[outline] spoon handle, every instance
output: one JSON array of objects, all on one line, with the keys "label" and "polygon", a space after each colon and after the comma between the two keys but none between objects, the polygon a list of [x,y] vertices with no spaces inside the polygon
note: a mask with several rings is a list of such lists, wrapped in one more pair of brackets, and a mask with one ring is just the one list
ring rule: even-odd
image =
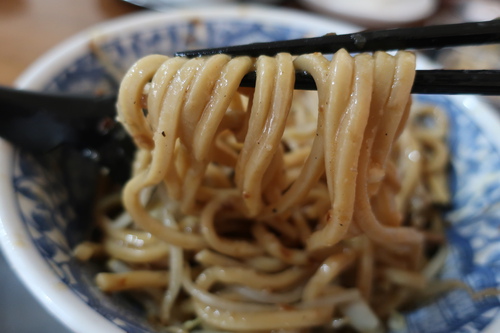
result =
[{"label": "spoon handle", "polygon": [[[4,86],[0,86],[0,101],[1,105],[9,105],[25,110],[22,112],[36,112],[43,109],[53,115],[67,119],[80,118],[91,118],[109,116],[114,116],[116,96],[112,95],[101,96],[89,95],[80,95],[64,93],[56,93],[33,91],[18,89]],[[1,110],[2,113],[10,111]],[[16,113],[21,111],[15,111]]]},{"label": "spoon handle", "polygon": [[38,154],[46,153],[62,146],[66,146],[81,151],[84,156],[92,158],[100,165],[108,169],[113,178],[124,181],[128,176],[133,155],[135,149],[131,140],[122,127],[114,120],[116,96],[111,95],[102,97],[61,94],[29,91],[0,86],[0,136],[13,144],[18,148]]}]

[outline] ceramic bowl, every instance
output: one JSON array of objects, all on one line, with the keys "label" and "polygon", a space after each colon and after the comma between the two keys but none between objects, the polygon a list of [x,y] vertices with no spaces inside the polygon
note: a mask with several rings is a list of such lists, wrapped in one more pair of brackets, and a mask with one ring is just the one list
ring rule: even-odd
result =
[{"label": "ceramic bowl", "polygon": [[[87,237],[92,222],[89,215],[96,176],[96,167],[78,154],[62,151],[42,156],[35,156],[15,148],[0,140],[0,241],[6,258],[24,284],[49,311],[72,330],[78,332],[139,333],[150,332],[151,328],[134,306],[118,296],[103,295],[94,285],[93,276],[97,269],[93,264],[79,262],[72,257],[72,248]],[[294,11],[250,6],[225,7],[174,10],[163,13],[145,12],[121,18],[85,31],[52,50],[40,59],[19,78],[18,85],[23,88],[65,92],[91,93],[116,90],[116,82],[90,49],[91,42],[97,43],[117,70],[123,72],[138,58],[151,53],[169,54],[186,49],[315,36],[330,32],[345,33],[357,29],[344,23]],[[423,101],[434,103],[444,108],[450,117],[451,130],[449,140],[452,157],[451,182],[454,208],[446,215],[451,224],[447,234],[451,251],[442,273],[443,278],[460,278],[476,289],[499,286],[500,282],[500,143],[500,122],[494,111],[476,97],[415,96]],[[499,316],[500,302],[496,296],[474,302],[465,291],[455,290],[431,305],[405,315],[407,325],[400,332],[500,332]]]}]

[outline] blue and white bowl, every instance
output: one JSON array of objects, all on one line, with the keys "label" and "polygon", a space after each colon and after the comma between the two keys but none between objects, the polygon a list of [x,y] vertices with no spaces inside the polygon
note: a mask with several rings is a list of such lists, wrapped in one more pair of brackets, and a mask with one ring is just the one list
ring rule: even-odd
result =
[{"label": "blue and white bowl", "polygon": [[[60,153],[39,157],[18,150],[0,140],[0,239],[5,256],[21,280],[47,309],[75,332],[151,332],[150,328],[136,308],[119,297],[102,294],[93,284],[93,275],[97,268],[77,261],[71,255],[72,248],[87,236],[91,222],[89,218],[96,168],[77,154]],[[81,33],[42,57],[17,82],[23,88],[68,92],[90,93],[115,89],[117,84],[91,51],[90,42],[97,41],[118,71],[125,71],[136,59],[151,53],[169,54],[186,49],[322,35],[329,32],[348,33],[357,28],[342,23],[294,11],[261,7],[238,6],[196,9],[175,10],[165,13],[141,13],[115,20]],[[476,97],[418,96],[423,100],[441,105],[452,119],[449,143],[452,155],[451,179],[454,209],[447,215],[451,225],[447,233],[451,249],[442,277],[463,279],[475,289],[500,286],[500,122],[495,112]],[[500,299],[493,296],[474,303],[465,291],[457,290],[450,293],[433,304],[406,315],[407,326],[400,332],[500,332]]]}]

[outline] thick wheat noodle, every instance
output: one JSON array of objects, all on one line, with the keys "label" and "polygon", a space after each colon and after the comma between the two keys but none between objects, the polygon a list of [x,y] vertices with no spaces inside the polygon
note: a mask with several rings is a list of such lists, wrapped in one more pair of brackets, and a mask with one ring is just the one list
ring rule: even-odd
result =
[{"label": "thick wheat noodle", "polygon": [[[389,99],[394,78],[395,66],[395,59],[387,54],[382,52],[377,52],[374,56],[375,62],[374,66],[375,76],[372,105],[366,130],[365,149],[372,149],[373,153],[370,157],[370,165],[368,177],[368,190],[370,195],[376,194],[381,181],[385,175],[385,171],[383,157],[379,152],[384,150],[377,145],[378,141],[385,140],[385,133],[383,127],[388,125],[393,115],[386,111],[386,105]],[[387,145],[383,148],[388,149]]]},{"label": "thick wheat noodle", "polygon": [[276,273],[282,271],[288,267],[288,265],[277,258],[265,256],[261,256],[257,257],[251,258],[245,260],[245,265],[259,271],[266,273]]},{"label": "thick wheat noodle", "polygon": [[[285,129],[286,121],[291,104],[292,98],[295,74],[290,55],[279,54],[274,61],[278,64],[274,66],[281,75],[274,75],[274,87],[269,88],[267,81],[257,78],[256,90],[259,91],[259,85],[265,86],[262,90],[271,90],[272,94],[272,99],[265,104],[269,103],[266,120],[261,128],[256,142],[245,139],[245,142],[252,144],[254,148],[249,153],[248,160],[256,162],[250,163],[246,163],[245,169],[242,173],[243,179],[242,189],[243,199],[247,201],[250,216],[255,216],[260,212],[262,204],[260,199],[262,190],[260,186],[262,183],[262,179],[277,150],[280,149],[280,140]],[[259,114],[263,110],[259,104]],[[256,107],[255,100],[253,106]],[[268,59],[263,57],[260,59]]]},{"label": "thick wheat noodle", "polygon": [[[124,196],[124,205],[130,211],[134,211],[133,217],[135,221],[140,223],[145,230],[168,243],[190,248],[204,248],[205,241],[200,236],[186,234],[165,226],[157,219],[151,216],[140,203],[140,191],[159,182],[168,171],[171,154],[169,157],[168,150],[173,151],[175,142],[166,143],[161,141],[168,140],[169,136],[162,136],[163,128],[159,134],[157,130],[152,136],[158,141],[154,143],[152,155],[151,168],[141,170],[125,187],[124,192],[130,191],[133,195]],[[170,62],[167,57],[157,56],[149,56],[139,61],[126,75],[120,89],[118,105],[123,106],[118,108],[119,118],[125,125],[126,129],[130,132],[139,148],[150,148],[150,142],[144,140],[143,135],[150,133],[150,127],[144,122],[144,117],[136,124],[137,113],[143,114],[142,108],[138,104],[142,99],[143,89],[136,88],[138,83],[144,85],[151,80],[158,71],[159,67],[166,61]],[[178,65],[183,61],[176,61],[174,66],[165,68],[168,72],[177,73]],[[169,108],[165,108],[164,114],[159,114],[159,120],[166,118],[165,114],[170,114]],[[167,96],[170,93],[174,95],[176,84],[167,87],[175,87],[166,92]],[[131,93],[130,88],[135,88],[140,92]],[[146,63],[147,71],[142,69],[142,63]],[[165,124],[176,123],[175,118]],[[136,97],[133,101],[128,100],[129,96]],[[170,81],[174,80],[172,75],[168,75]],[[192,67],[188,67],[184,70],[189,72]],[[159,164],[166,167],[157,169]],[[170,116],[175,117],[175,112]],[[175,91],[179,92],[179,87]],[[160,121],[157,125],[162,125]],[[145,146],[144,142],[149,142]]]},{"label": "thick wheat noodle", "polygon": [[425,171],[430,173],[443,170],[448,160],[447,148],[445,144],[440,141],[438,136],[432,135],[426,132],[420,133],[417,131],[415,134],[419,141],[425,146],[424,151],[427,150],[433,151],[428,159],[430,161],[426,165]]},{"label": "thick wheat noodle", "polygon": [[105,254],[102,244],[88,241],[86,241],[79,243],[73,250],[73,255],[79,260],[86,261],[94,257],[101,255],[101,256]]},{"label": "thick wheat noodle", "polygon": [[195,257],[196,261],[206,267],[212,266],[235,267],[249,267],[265,273],[273,273],[281,271],[288,267],[287,265],[277,258],[262,256],[257,256],[246,260],[240,261],[234,259],[209,250],[203,250],[198,252]]},{"label": "thick wheat noodle", "polygon": [[350,264],[354,262],[354,254],[350,252],[344,252],[346,253],[335,254],[329,257],[322,263],[320,267],[309,280],[304,289],[302,298],[306,301],[312,300],[319,297],[332,280],[336,277]]},{"label": "thick wheat noodle", "polygon": [[[315,317],[325,320],[333,305],[358,299],[359,295],[350,291],[340,292],[330,299],[322,299],[317,302],[305,302],[298,306],[296,310],[288,310],[283,312],[277,304],[271,305],[228,300],[206,292],[209,287],[217,281],[223,280],[233,283],[244,283],[241,277],[241,273],[248,274],[249,278],[261,280],[261,277],[248,270],[224,270],[215,267],[200,274],[198,283],[193,284],[187,276],[184,281],[188,293],[197,300],[194,302],[196,311],[203,319],[220,327],[232,330],[252,331],[256,329],[271,329],[275,325],[274,321],[279,319],[288,321],[283,328],[293,328],[308,327],[308,324],[298,320],[297,316],[302,319],[307,318],[314,321]],[[279,274],[278,282],[270,283],[277,275],[266,281],[267,287],[280,286],[282,281],[286,284],[287,279],[284,274]],[[290,278],[295,279],[293,271],[288,271]],[[219,322],[220,317],[225,318],[223,323]],[[243,324],[253,318],[249,325]],[[211,309],[217,309],[217,314]]]},{"label": "thick wheat noodle", "polygon": [[223,206],[227,199],[222,197],[217,200],[213,200],[205,206],[201,214],[200,225],[201,223],[202,233],[206,240],[211,247],[221,253],[237,257],[252,257],[260,255],[264,253],[263,249],[256,243],[240,240],[235,240],[225,239],[219,236],[214,227],[214,223],[216,214]]},{"label": "thick wheat noodle", "polygon": [[419,121],[419,118],[430,118],[432,123],[429,127],[413,126],[412,129],[415,137],[423,147],[421,150],[427,155],[424,170],[428,178],[428,186],[435,202],[441,204],[445,204],[450,201],[450,196],[447,187],[446,173],[449,156],[448,149],[445,143],[446,134],[448,129],[447,121],[436,107],[427,106],[418,109],[418,112],[415,112],[410,120],[414,122]]},{"label": "thick wheat noodle", "polygon": [[238,159],[235,169],[235,181],[241,189],[246,165],[255,145],[258,141],[259,136],[261,135],[272,103],[272,93],[274,90],[275,79],[276,75],[275,60],[268,57],[261,57],[257,60],[256,67],[256,71],[257,77],[255,91],[253,94],[250,107],[252,111],[248,116],[248,127]]},{"label": "thick wheat noodle", "polygon": [[[171,315],[171,311],[173,308],[180,292],[182,288],[182,282],[184,267],[184,253],[181,247],[173,245],[169,245],[169,250],[170,254],[169,259],[169,266],[168,287],[164,294],[160,309],[159,318],[163,323],[168,324]],[[164,225],[179,231],[179,225],[166,206],[162,210]],[[167,201],[166,193],[163,190],[160,194],[163,201]]]},{"label": "thick wheat noodle", "polygon": [[255,313],[247,312],[242,313],[229,311],[222,311],[204,304],[196,302],[196,311],[199,317],[208,323],[226,330],[230,332],[239,331],[243,332],[270,331],[277,325],[282,329],[295,329],[319,326],[324,322],[329,320],[333,306],[325,306],[321,308],[290,310],[284,311],[280,310],[274,311],[263,311]]},{"label": "thick wheat noodle", "polygon": [[249,300],[261,303],[278,304],[290,304],[294,303],[299,302],[302,296],[303,288],[302,286],[295,288],[285,292],[277,293],[273,293],[263,290],[259,290],[251,288],[244,286],[234,286],[231,290]]},{"label": "thick wheat noodle", "polygon": [[298,267],[292,267],[278,273],[261,273],[253,269],[245,267],[212,267],[203,271],[198,277],[195,284],[202,289],[207,290],[217,282],[232,284],[236,284],[245,285],[251,288],[269,290],[285,290],[298,284],[307,276],[309,269]]},{"label": "thick wheat noodle", "polygon": [[155,287],[163,287],[167,284],[169,273],[166,271],[158,271],[146,270],[144,271],[134,271],[122,273],[99,273],[96,278],[96,282],[101,289],[105,291],[118,291],[130,289],[139,289]]},{"label": "thick wheat noodle", "polygon": [[[245,74],[249,71],[251,64],[250,58],[244,57],[240,57],[232,60],[228,62],[220,74],[220,78],[215,86],[211,99],[204,110],[197,125],[193,133],[189,133],[188,136],[194,134],[193,141],[193,167],[189,169],[184,180],[183,190],[186,194],[184,199],[181,205],[184,210],[191,208],[194,203],[197,191],[200,186],[203,179],[204,173],[209,161],[207,156],[212,150],[210,146],[214,141],[219,125],[238,87],[234,82],[239,82]],[[217,98],[212,96],[218,96]]]},{"label": "thick wheat noodle", "polygon": [[417,139],[408,131],[402,134],[400,138],[404,150],[402,153],[408,156],[413,156],[408,158],[403,158],[400,163],[401,167],[405,169],[405,177],[402,181],[398,197],[396,197],[398,209],[404,215],[408,210],[408,203],[416,188],[421,181],[424,160],[420,153],[422,151],[422,147]]},{"label": "thick wheat noodle", "polygon": [[297,239],[298,237],[297,231],[294,227],[292,222],[290,218],[284,219],[283,220],[270,218],[262,219],[262,221],[271,229],[275,232],[280,235],[280,238],[293,239]]},{"label": "thick wheat noodle", "polygon": [[243,263],[239,262],[239,261],[229,257],[220,254],[211,250],[205,249],[198,252],[194,257],[196,261],[206,267],[211,266],[222,266],[226,267],[231,266],[243,266]]},{"label": "thick wheat noodle", "polygon": [[140,246],[147,246],[159,243],[159,242],[154,236],[149,233],[144,231],[136,230],[125,228],[114,228],[110,226],[111,222],[108,218],[108,221],[105,221],[106,224],[102,227],[106,230],[106,232],[109,237],[121,240],[125,239],[128,244],[132,245],[137,244]]},{"label": "thick wheat noodle", "polygon": [[[397,243],[410,244],[416,244],[422,242],[422,234],[415,230],[406,227],[396,228],[385,227],[378,222],[372,211],[368,193],[367,182],[369,161],[370,157],[370,147],[366,147],[360,158],[358,169],[358,179],[356,183],[356,195],[358,199],[358,204],[354,214],[354,219],[367,236],[375,240],[380,243],[391,244]],[[396,67],[395,78],[390,96],[387,102],[387,112],[385,113],[397,118],[402,119],[404,113],[409,111],[408,101],[404,97],[411,89],[415,70],[414,66],[414,62],[411,55],[404,53],[399,53],[396,59]],[[394,137],[397,133],[384,128],[383,136],[390,136]],[[383,162],[386,158],[382,156],[378,158]],[[377,141],[377,137],[373,142],[374,146]],[[388,149],[384,155],[388,155]],[[383,119],[380,123],[385,124]]]},{"label": "thick wheat noodle", "polygon": [[[322,139],[324,130],[322,126],[317,126],[316,135],[312,144],[311,152],[305,161],[302,170],[297,178],[288,190],[284,193],[282,197],[278,202],[268,209],[268,213],[283,213],[299,201],[304,198],[324,172],[324,144]],[[326,84],[324,77],[328,68],[328,63],[322,55],[318,54],[311,54],[298,57],[294,60],[295,68],[309,72],[315,80],[318,87],[319,104],[318,108],[319,118],[322,114],[321,109],[325,107],[322,103],[324,95],[328,93],[321,88]],[[345,100],[344,95],[340,95],[339,101]]]},{"label": "thick wheat noodle", "polygon": [[385,181],[383,181],[378,190],[377,194],[377,205],[373,205],[374,215],[378,217],[379,222],[384,224],[385,226],[394,227],[400,227],[403,222],[402,216],[401,212],[397,209],[397,205],[394,198],[397,191],[389,184]]},{"label": "thick wheat noodle", "polygon": [[[181,182],[174,163],[174,156],[176,152],[176,139],[180,133],[181,110],[187,97],[188,88],[194,79],[196,73],[204,63],[204,59],[193,59],[186,62],[185,65],[179,68],[175,67],[171,68],[167,65],[165,69],[160,68],[155,76],[161,77],[160,82],[164,82],[163,76],[167,78],[169,83],[160,86],[154,85],[154,78],[152,88],[158,89],[158,92],[150,91],[148,96],[153,96],[157,93],[161,104],[148,106],[148,117],[150,124],[155,130],[154,139],[155,147],[152,153],[152,161],[148,176],[150,182],[157,183],[162,179],[166,179],[165,183],[171,196],[178,199],[182,196]],[[151,109],[151,116],[149,116],[149,109]],[[170,136],[164,133],[172,133]],[[167,63],[173,61],[169,59]],[[166,85],[167,89],[163,89]]]},{"label": "thick wheat noodle", "polygon": [[118,120],[123,124],[125,128],[132,137],[136,145],[140,148],[151,149],[153,144],[152,139],[152,133],[143,115],[142,106],[143,87],[147,84],[167,57],[159,55],[151,55],[140,60],[131,68],[123,79],[120,88],[120,92],[117,103],[122,106],[118,114]]},{"label": "thick wheat noodle", "polygon": [[125,208],[134,212],[132,215],[139,226],[151,233],[156,237],[170,244],[174,244],[183,248],[192,249],[202,249],[206,247],[206,241],[199,235],[181,232],[169,227],[164,226],[160,220],[151,216],[145,209],[140,202],[139,194],[142,189],[144,189],[145,179],[147,175],[147,170],[143,170],[127,183],[124,190],[126,192],[134,193],[134,195],[125,195],[123,199]]},{"label": "thick wheat noodle", "polygon": [[[373,67],[371,58],[367,55],[359,55],[354,58],[354,63],[350,66],[343,66],[346,61],[339,57],[350,58],[346,52],[338,52],[333,60],[334,67],[330,76],[332,81],[346,82],[347,90],[352,83],[351,92],[349,100],[344,100],[343,105],[331,105],[342,99],[345,92],[335,90],[327,96],[331,99],[325,102],[329,107],[319,114],[325,117],[324,123],[325,131],[324,135],[325,145],[325,169],[332,171],[326,173],[332,207],[327,216],[327,225],[321,230],[315,232],[308,240],[308,249],[315,250],[322,247],[336,244],[347,234],[354,210],[355,186],[351,185],[356,183],[358,158],[363,136],[363,130],[366,125],[369,113],[369,105],[372,93]],[[333,144],[329,144],[331,136],[337,138]],[[355,79],[344,78],[343,75],[357,78]],[[350,67],[350,71],[345,69]]]},{"label": "thick wheat noodle", "polygon": [[403,270],[395,268],[385,268],[382,272],[386,278],[398,285],[412,286],[411,287],[419,290],[423,290],[427,284],[426,278],[419,272],[410,272],[406,270]]},{"label": "thick wheat noodle", "polygon": [[280,144],[276,153],[273,157],[269,166],[270,172],[265,173],[262,178],[262,186],[263,194],[262,192],[263,201],[268,204],[278,201],[281,196],[283,189],[286,188],[286,178],[281,170],[288,168],[284,162],[284,149]]},{"label": "thick wheat noodle", "polygon": [[285,247],[280,241],[277,236],[272,233],[262,224],[257,224],[253,229],[253,233],[255,238],[259,243],[266,251],[270,255],[277,258],[286,263],[296,265],[304,265],[308,263],[309,259],[308,254],[303,250],[298,250]]},{"label": "thick wheat noodle", "polygon": [[[152,80],[152,84],[148,93],[148,120],[149,124],[154,130],[154,148],[151,153],[151,160],[146,182],[153,184],[157,184],[163,178],[169,179],[166,183],[169,190],[169,195],[176,198],[180,197],[181,186],[174,167],[174,160],[173,156],[175,151],[177,134],[181,115],[179,111],[183,104],[186,91],[196,72],[202,64],[203,59],[195,59],[187,61],[176,60],[175,58],[166,60],[164,64],[158,70]],[[150,105],[149,100],[153,95],[160,103]],[[162,135],[165,133],[172,133],[172,135]],[[168,100],[168,104],[164,102]]]},{"label": "thick wheat noodle", "polygon": [[[329,60],[321,54],[263,56],[256,58],[221,55],[191,59],[151,55],[134,64],[123,79],[118,96],[118,117],[138,147],[132,177],[122,191],[123,206],[129,215],[106,216],[117,207],[116,199],[105,200],[98,209],[99,220],[104,236],[102,244],[86,243],[77,248],[81,258],[106,254],[117,271],[98,275],[97,282],[103,290],[114,291],[130,289],[142,291],[145,306],[158,321],[176,331],[190,318],[199,317],[204,328],[234,332],[274,331],[301,332],[314,328],[332,329],[332,318],[346,316],[354,329],[378,331],[381,321],[376,317],[396,310],[394,306],[408,302],[428,280],[421,272],[426,259],[423,251],[426,231],[409,226],[423,223],[405,220],[411,216],[425,217],[429,205],[413,206],[414,198],[434,197],[439,202],[448,200],[445,175],[448,156],[445,143],[446,123],[439,110],[425,107],[420,114],[410,115],[412,85],[415,72],[415,56],[409,52],[350,55],[341,49]],[[298,92],[293,89],[296,70],[308,72],[316,82],[317,92]],[[256,88],[238,88],[243,75],[256,70]],[[421,118],[431,119],[431,126],[425,125]],[[380,299],[388,301],[380,307]]]},{"label": "thick wheat noodle", "polygon": [[299,212],[295,212],[291,217],[293,224],[297,231],[302,245],[305,245],[312,232],[309,225],[308,226],[307,221],[303,214]]},{"label": "thick wheat noodle", "polygon": [[450,194],[448,190],[448,181],[447,176],[444,172],[440,172],[437,174],[429,176],[428,185],[429,188],[432,193],[432,199],[435,203],[443,205],[447,205],[450,201]]},{"label": "thick wheat noodle", "polygon": [[359,259],[360,257],[357,267],[359,271],[357,275],[356,282],[356,286],[365,300],[370,300],[372,295],[373,285],[374,281],[373,281],[375,270],[374,262],[375,262],[374,256],[373,252],[374,248],[372,244],[366,236],[364,236],[359,238],[360,247],[358,255]]},{"label": "thick wheat noodle", "polygon": [[218,55],[206,60],[205,70],[200,73],[195,79],[188,93],[188,97],[185,103],[183,115],[181,119],[182,124],[180,136],[184,138],[185,143],[184,144],[188,150],[192,149],[193,143],[193,133],[195,133],[196,128],[202,114],[206,110],[206,106],[212,97],[216,82],[215,78],[219,76],[221,72],[230,60],[228,56],[222,55]]},{"label": "thick wheat noodle", "polygon": [[154,262],[163,259],[167,258],[170,251],[168,245],[164,243],[159,243],[155,245],[146,247],[125,247],[121,244],[122,240],[114,239],[107,239],[104,243],[104,248],[111,256],[124,261],[134,263],[138,263],[142,262],[145,263]]}]

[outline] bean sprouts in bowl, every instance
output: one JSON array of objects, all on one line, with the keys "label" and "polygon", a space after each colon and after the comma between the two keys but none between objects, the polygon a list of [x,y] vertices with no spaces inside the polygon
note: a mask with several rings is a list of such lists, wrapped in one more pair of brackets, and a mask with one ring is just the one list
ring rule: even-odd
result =
[{"label": "bean sprouts in bowl", "polygon": [[[5,256],[22,281],[47,309],[75,332],[152,332],[159,329],[148,320],[143,309],[128,297],[118,293],[104,293],[95,285],[95,274],[103,269],[99,262],[81,262],[74,257],[73,250],[80,243],[92,237],[92,215],[98,184],[98,171],[93,162],[72,151],[59,150],[43,156],[35,156],[14,148],[2,140],[0,146],[1,179],[0,238]],[[442,280],[453,281],[453,286],[430,302],[422,304],[418,308],[391,314],[387,326],[390,332],[494,332],[500,330],[500,323],[497,318],[500,307],[500,300],[493,292],[486,296],[480,294],[482,290],[495,291],[499,286],[500,234],[500,143],[498,136],[500,122],[495,111],[475,96],[414,96],[416,103],[435,105],[444,111],[448,118],[449,132],[446,140],[450,153],[450,167],[447,173],[452,202],[444,211],[447,245],[435,274]],[[198,9],[173,10],[166,13],[141,13],[116,20],[81,33],[42,57],[17,82],[23,88],[76,93],[103,93],[115,91],[120,78],[136,60],[150,54],[171,54],[180,50],[323,35],[330,32],[343,33],[354,32],[356,28],[343,23],[293,11],[263,7],[236,6]],[[249,298],[262,297],[271,302],[285,303],[295,298],[294,291],[274,295],[236,286],[230,291]],[[361,312],[347,318],[356,320]],[[193,287],[187,282],[185,288]]]}]

